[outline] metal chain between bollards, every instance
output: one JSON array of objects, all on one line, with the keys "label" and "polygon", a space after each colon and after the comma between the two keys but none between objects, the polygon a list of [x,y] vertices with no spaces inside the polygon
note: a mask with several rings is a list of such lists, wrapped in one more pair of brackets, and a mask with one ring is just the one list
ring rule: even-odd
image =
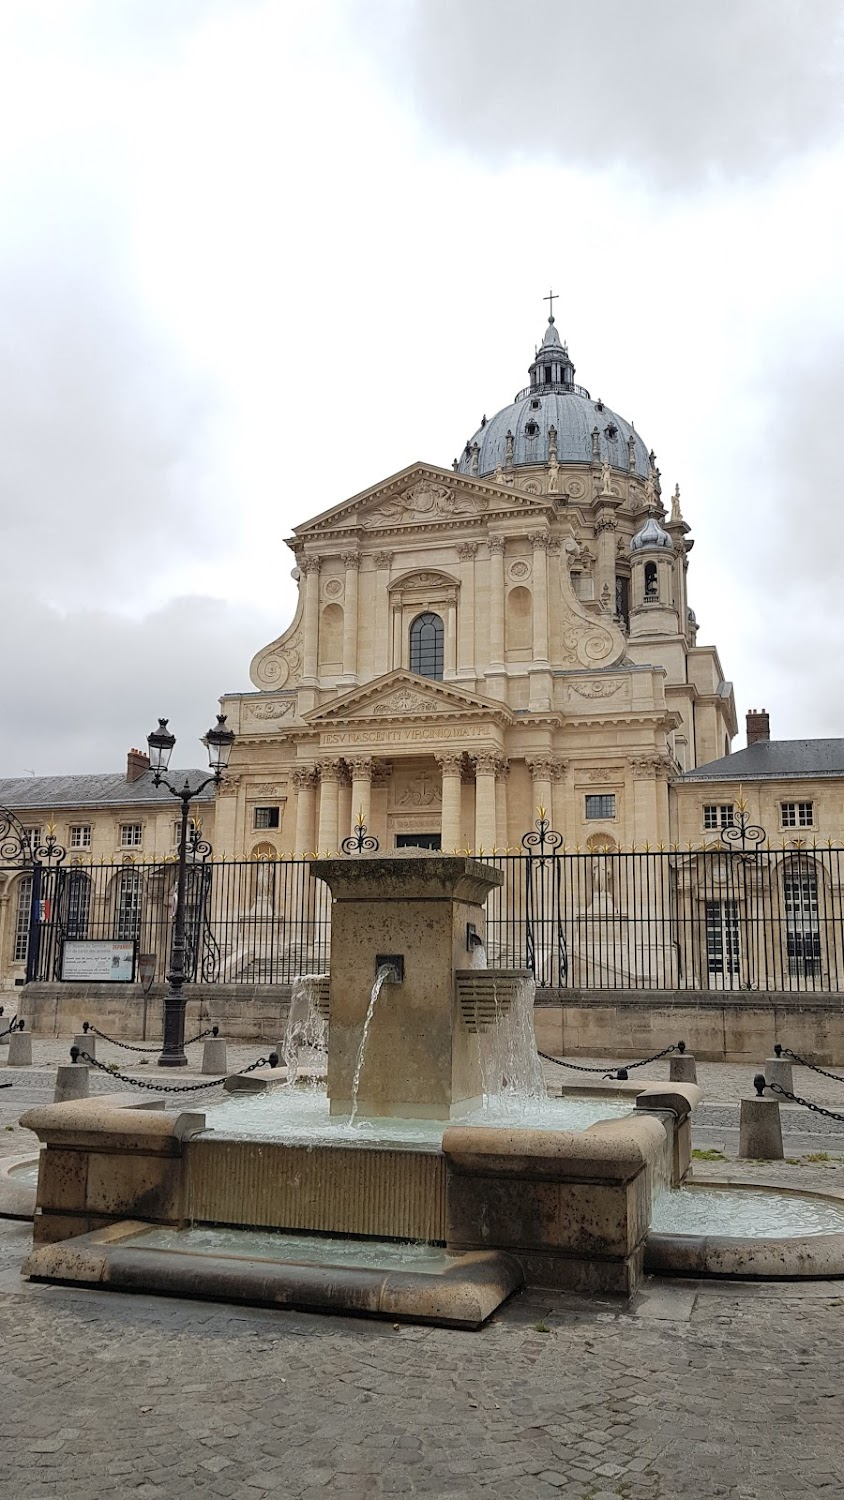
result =
[{"label": "metal chain between bollards", "polygon": [[19,1023],[16,1015],[12,1020],[9,1026],[0,1032],[0,1039],[20,1030],[21,1031],[26,1027],[23,1018]]},{"label": "metal chain between bollards", "polygon": [[[681,1041],[676,1044],[672,1044],[650,1057],[634,1062],[626,1062],[615,1070],[615,1076],[619,1079],[631,1069],[643,1067],[676,1051],[682,1055],[685,1051],[685,1042]],[[567,1062],[543,1052],[537,1049],[538,1055],[543,1059],[560,1067],[591,1074],[600,1074],[605,1078],[610,1078],[614,1076],[612,1071],[607,1071],[606,1065],[593,1066],[579,1065]]]},{"label": "metal chain between bollards", "polygon": [[[144,1054],[161,1053],[163,1042],[150,1047],[129,1044],[111,1037],[97,1029],[92,1023],[85,1021],[83,1025],[83,1033],[88,1033],[122,1049]],[[220,1028],[216,1025],[200,1033],[196,1037],[186,1040],[183,1045],[187,1046],[210,1037],[218,1037]]]},{"label": "metal chain between bollards", "polygon": [[807,1108],[812,1112],[839,1122],[844,1123],[844,1115],[832,1111],[814,1102],[809,1101],[786,1090],[776,1083],[764,1081],[764,1087],[768,1088],[772,1093],[779,1094],[785,1099]]},{"label": "metal chain between bollards", "polygon": [[844,1084],[844,1077],[832,1073],[810,1062],[792,1050],[776,1043],[774,1050],[777,1057],[786,1057],[811,1070],[834,1081]]},{"label": "metal chain between bollards", "polygon": [[[230,1073],[218,1079],[204,1080],[198,1084],[186,1085],[176,1085],[158,1084],[124,1075],[112,1070],[109,1066],[102,1063],[86,1052],[74,1046],[70,1050],[71,1059],[74,1064],[81,1059],[117,1080],[138,1088],[157,1093],[172,1094],[193,1093],[224,1084]],[[237,1076],[247,1075],[262,1066],[277,1067],[279,1062],[279,1055],[273,1051],[268,1057],[262,1057],[238,1072]]]}]

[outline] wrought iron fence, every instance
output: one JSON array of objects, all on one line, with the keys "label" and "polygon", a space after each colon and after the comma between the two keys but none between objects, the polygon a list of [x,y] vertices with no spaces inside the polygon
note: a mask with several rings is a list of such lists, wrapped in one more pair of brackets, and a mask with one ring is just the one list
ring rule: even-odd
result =
[{"label": "wrought iron fence", "polygon": [[[697,850],[578,853],[553,843],[546,826],[546,837],[519,853],[482,856],[503,871],[504,883],[487,902],[486,946],[489,965],[532,968],[539,986],[579,989],[635,989],[837,991],[844,980],[844,849],[791,848],[779,850],[736,844]],[[326,885],[311,877],[309,860],[221,861],[206,859],[188,864],[187,899],[190,979],[198,983],[284,983],[301,973],[324,971],[328,966],[331,901]],[[0,866],[7,897],[0,941],[1,974],[43,980],[59,978],[63,945],[69,939],[136,940],[139,952],[155,955],[155,979],[164,978],[170,949],[176,868],[173,862],[90,865],[29,859]]]}]

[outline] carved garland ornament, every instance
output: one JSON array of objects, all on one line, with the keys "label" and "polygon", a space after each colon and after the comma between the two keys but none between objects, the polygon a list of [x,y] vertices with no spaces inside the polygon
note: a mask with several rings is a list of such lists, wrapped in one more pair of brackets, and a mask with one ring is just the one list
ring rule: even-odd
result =
[{"label": "carved garland ornament", "polygon": [[274,721],[279,720],[291,713],[295,706],[293,697],[280,701],[257,702],[245,705],[245,712],[247,716],[257,720],[266,721]]},{"label": "carved garland ornament", "polygon": [[575,694],[585,699],[594,700],[605,699],[615,695],[624,686],[624,679],[618,679],[592,681],[581,683],[569,683],[569,694]]}]

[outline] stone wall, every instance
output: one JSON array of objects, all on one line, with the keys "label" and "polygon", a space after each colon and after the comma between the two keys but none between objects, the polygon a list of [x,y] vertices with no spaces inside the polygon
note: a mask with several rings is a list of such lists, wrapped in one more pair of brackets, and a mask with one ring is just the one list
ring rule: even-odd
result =
[{"label": "stone wall", "polygon": [[[595,991],[543,991],[534,1015],[537,1045],[552,1055],[639,1059],[682,1039],[701,1060],[757,1064],[770,1054],[776,1041],[824,1065],[844,1067],[844,1003],[840,993],[792,994],[779,992]],[[36,1037],[71,1036],[88,1020],[112,1036],[131,1041],[156,1041],[162,1034],[162,986],[155,986],[147,998],[138,986],[76,985],[69,984],[35,984],[16,990],[7,1014],[15,1007]],[[287,1014],[290,986],[240,985],[187,988],[187,1037],[194,1035],[212,1021],[220,1024],[225,1037],[277,1043]]]},{"label": "stone wall", "polygon": [[822,1064],[844,1066],[844,1005],[839,993],[791,994],[781,992],[601,991],[545,991],[534,1015],[538,1048],[553,1055],[639,1059],[680,1040],[701,1060],[757,1064],[770,1055],[777,1042]]}]

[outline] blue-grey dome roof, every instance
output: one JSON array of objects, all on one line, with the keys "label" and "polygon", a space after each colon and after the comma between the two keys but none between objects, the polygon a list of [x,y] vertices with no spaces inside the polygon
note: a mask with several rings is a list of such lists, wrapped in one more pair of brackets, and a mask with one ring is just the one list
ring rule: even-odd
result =
[{"label": "blue-grey dome roof", "polygon": [[[541,346],[530,369],[531,385],[517,395],[513,402],[484,423],[467,443],[457,463],[458,472],[489,475],[499,468],[548,464],[550,428],[556,431],[556,454],[559,464],[609,462],[612,468],[630,472],[630,439],[636,475],[646,479],[650,468],[648,448],[631,425],[602,402],[592,400],[587,390],[573,383],[574,367],[551,319]],[[473,465],[474,447],[478,446],[477,469]],[[597,429],[597,455],[593,447],[593,433]],[[512,456],[509,452],[508,434],[512,434]]]},{"label": "blue-grey dome roof", "polygon": [[631,552],[643,550],[664,549],[673,550],[673,543],[671,537],[663,528],[655,515],[650,514],[642,527],[632,538],[629,545]]}]

